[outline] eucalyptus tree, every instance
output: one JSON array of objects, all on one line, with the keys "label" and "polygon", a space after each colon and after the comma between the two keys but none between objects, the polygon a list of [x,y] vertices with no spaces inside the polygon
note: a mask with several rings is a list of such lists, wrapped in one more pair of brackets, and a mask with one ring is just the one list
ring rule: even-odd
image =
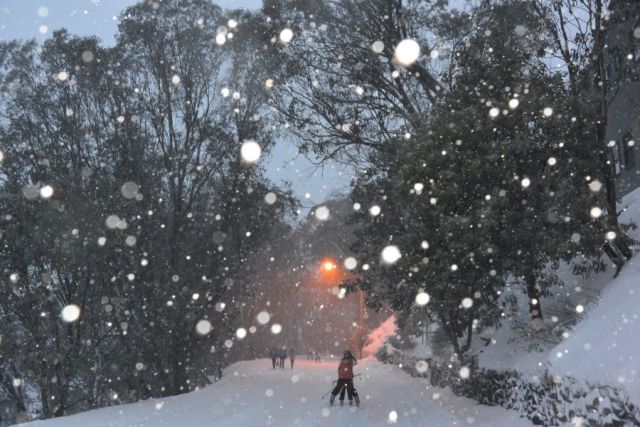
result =
[{"label": "eucalyptus tree", "polygon": [[371,164],[375,151],[386,151],[388,143],[398,136],[417,129],[423,115],[444,89],[439,79],[443,68],[441,59],[452,53],[446,50],[440,51],[438,41],[433,39],[434,25],[443,9],[445,1],[397,1],[377,0],[371,1],[285,2],[265,1],[263,8],[267,21],[264,32],[266,46],[280,66],[275,70],[272,104],[281,114],[282,123],[295,138],[303,152],[311,153],[320,161],[331,159],[359,165]]}]

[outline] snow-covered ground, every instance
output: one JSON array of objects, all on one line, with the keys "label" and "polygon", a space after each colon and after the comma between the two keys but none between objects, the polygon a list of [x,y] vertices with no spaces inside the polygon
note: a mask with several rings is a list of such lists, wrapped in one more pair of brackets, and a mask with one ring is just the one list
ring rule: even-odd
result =
[{"label": "snow-covered ground", "polygon": [[[483,334],[493,339],[493,343],[485,347],[477,347],[480,365],[488,368],[517,370],[522,373],[538,374],[548,369],[554,374],[565,375],[597,384],[616,386],[627,390],[632,401],[640,403],[640,279],[640,253],[626,264],[619,277],[613,279],[613,268],[587,279],[572,275],[568,267],[564,266],[558,273],[567,285],[554,289],[554,295],[541,301],[548,323],[554,313],[560,316],[559,322],[569,323],[566,338],[559,343],[538,343],[537,347],[531,348],[531,340],[519,336],[519,332],[514,330],[515,322],[505,321],[502,328]],[[640,225],[640,187],[623,198],[621,205],[624,211],[620,217],[623,222],[633,221]],[[519,294],[519,298],[526,304],[526,299],[521,287],[516,287],[511,291]],[[571,317],[579,322],[574,326],[570,326],[570,319],[562,318],[561,309]],[[525,305],[519,316],[526,322],[529,315]],[[640,229],[629,233],[636,239],[640,239]],[[585,311],[581,314],[576,314],[576,309],[580,304]]]},{"label": "snow-covered ground", "polygon": [[[626,265],[618,277],[607,282],[606,286],[602,289],[598,305],[586,313],[584,320],[577,325],[568,338],[551,350],[548,355],[548,362],[551,367],[552,372],[590,381],[597,384],[617,386],[627,390],[632,401],[640,404],[640,254],[636,254]],[[622,204],[626,211],[621,215],[624,221],[632,219],[636,224],[640,224],[640,187],[625,197]],[[632,235],[637,239],[640,237],[637,229]]]},{"label": "snow-covered ground", "polygon": [[500,408],[478,405],[473,401],[452,395],[450,391],[430,387],[424,379],[413,378],[395,366],[385,365],[371,358],[361,361],[354,370],[362,375],[354,381],[362,400],[362,408],[328,407],[328,398],[320,399],[329,390],[336,375],[337,361],[318,363],[305,360],[296,361],[296,369],[274,370],[267,359],[236,363],[226,369],[222,379],[209,387],[184,395],[95,410],[71,416],[25,424],[30,427],[129,427],[262,426],[339,426],[368,427],[394,424],[400,426],[428,426],[433,427],[463,425],[486,426],[506,425],[515,427],[531,425],[529,421],[518,417],[518,413]]},{"label": "snow-covered ground", "polygon": [[640,270],[640,260],[637,256],[628,262],[618,278],[614,279],[602,293],[600,303],[587,313],[586,318],[576,326],[567,339],[554,348],[548,356],[551,371],[558,374],[588,380],[598,384],[622,387],[628,391],[632,401],[640,402]]}]

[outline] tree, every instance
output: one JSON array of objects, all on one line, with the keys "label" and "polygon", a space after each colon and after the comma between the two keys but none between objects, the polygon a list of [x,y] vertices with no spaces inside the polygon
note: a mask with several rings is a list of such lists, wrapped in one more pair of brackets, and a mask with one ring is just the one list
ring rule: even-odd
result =
[{"label": "tree", "polygon": [[[434,29],[432,24],[444,6],[443,1],[395,1],[379,0],[363,2],[353,1],[303,2],[267,1],[262,10],[270,18],[271,27],[264,31],[275,63],[280,64],[273,89],[272,105],[281,113],[281,118],[289,132],[295,136],[302,151],[316,155],[320,161],[331,159],[344,161],[352,165],[369,165],[376,151],[385,151],[391,140],[419,128],[421,116],[444,90],[433,67],[439,52],[430,39]],[[395,47],[402,41],[409,38],[419,42],[422,56],[414,62],[402,66],[394,59]],[[290,29],[293,34],[291,41],[283,42],[278,36],[283,29]]]},{"label": "tree", "polygon": [[604,0],[563,0],[550,2],[537,0],[532,3],[553,42],[553,46],[549,51],[552,58],[561,60],[564,66],[570,94],[574,99],[591,100],[583,103],[574,111],[584,127],[582,138],[590,148],[583,152],[591,166],[585,176],[592,183],[592,188],[604,188],[601,204],[605,209],[605,215],[608,231],[614,233],[614,237],[604,242],[604,251],[617,268],[616,276],[627,260],[634,256],[631,247],[635,244],[626,233],[630,226],[619,222],[619,212],[617,208],[618,197],[614,172],[611,160],[613,146],[607,140],[607,129],[611,91],[614,86],[620,84],[623,80],[615,81],[607,72],[609,47],[606,43],[607,20],[611,17]]},{"label": "tree", "polygon": [[[540,299],[551,285],[560,282],[554,271],[561,261],[567,262],[580,255],[588,260],[599,255],[593,248],[596,235],[603,237],[604,228],[599,220],[589,217],[589,207],[598,201],[576,175],[581,165],[576,156],[580,140],[562,79],[552,73],[537,55],[547,41],[536,37],[536,17],[526,1],[485,2],[473,11],[473,31],[466,38],[451,69],[453,82],[451,89],[436,102],[419,133],[408,142],[397,141],[392,155],[386,154],[377,164],[385,167],[362,175],[354,190],[354,201],[362,204],[362,211],[355,219],[364,225],[356,249],[368,266],[358,284],[366,289],[373,304],[389,302],[403,317],[422,307],[413,303],[418,295],[425,293],[431,297],[425,308],[431,321],[435,321],[445,330],[455,352],[461,357],[471,348],[473,334],[486,325],[497,325],[501,317],[501,291],[509,277],[522,278],[529,298],[531,317],[539,327],[543,318]],[[397,246],[401,256],[392,266],[378,260],[383,248]]]},{"label": "tree", "polygon": [[[527,2],[513,1],[482,2],[474,16],[475,27],[480,29],[470,35],[457,63],[454,88],[447,106],[451,111],[445,122],[452,130],[445,139],[460,141],[463,148],[467,140],[483,141],[491,147],[492,153],[483,159],[499,168],[483,178],[494,183],[493,190],[485,194],[486,204],[495,221],[491,233],[496,256],[501,259],[504,269],[500,274],[512,276],[523,281],[528,295],[531,316],[540,328],[543,317],[541,299],[552,285],[562,283],[554,273],[561,261],[569,262],[580,253],[591,259],[599,256],[588,243],[586,227],[590,227],[602,237],[605,233],[589,216],[589,209],[598,202],[584,184],[576,179],[576,159],[580,144],[580,137],[574,124],[571,98],[562,81],[540,58],[540,54],[550,42],[543,31],[543,24]],[[579,231],[585,236],[578,246],[571,238]],[[468,127],[460,123],[471,122]]]},{"label": "tree", "polygon": [[[40,399],[43,417],[64,415],[67,411],[184,392],[203,384],[212,358],[224,365],[239,312],[255,272],[246,260],[264,253],[265,243],[288,227],[284,220],[296,206],[290,191],[279,189],[265,179],[261,165],[242,162],[239,149],[246,140],[256,140],[266,155],[273,144],[272,125],[261,75],[260,56],[254,55],[255,41],[235,46],[230,35],[224,47],[213,43],[219,32],[233,33],[238,24],[253,19],[249,14],[233,12],[234,23],[218,8],[205,1],[176,0],[156,5],[141,3],[124,12],[115,48],[102,48],[96,39],[75,37],[61,30],[38,51],[33,44],[10,46],[11,56],[2,65],[3,101],[0,143],[4,158],[2,165],[3,218],[0,224],[4,238],[2,268],[12,285],[3,287],[0,318],[5,333],[3,349],[34,348],[32,354],[3,353],[2,371],[15,372]],[[68,306],[78,319],[60,316]],[[276,203],[265,203],[267,192],[276,196]]]},{"label": "tree", "polygon": [[[267,220],[270,211],[259,210],[260,218],[253,217],[245,207],[248,201],[261,201],[266,189],[256,178],[256,170],[243,164],[238,155],[241,144],[250,139],[260,141],[263,151],[267,152],[273,143],[270,131],[264,124],[263,105],[260,101],[266,90],[255,82],[260,74],[258,66],[243,71],[241,63],[248,56],[240,51],[235,55],[226,55],[224,47],[212,43],[221,32],[218,28],[228,22],[219,9],[204,1],[167,2],[156,10],[143,3],[130,9],[120,28],[119,45],[132,62],[131,86],[139,89],[140,121],[158,143],[157,155],[163,167],[161,176],[169,196],[166,202],[168,253],[160,254],[164,267],[154,279],[161,283],[177,283],[174,293],[178,305],[192,304],[192,291],[187,289],[181,290],[182,281],[197,282],[201,276],[222,281],[230,280],[235,271],[229,267],[245,259],[242,249],[245,231],[252,224]],[[193,319],[185,319],[180,312],[168,308],[166,315],[170,325],[181,324],[177,330],[171,329],[172,343],[162,349],[175,376],[166,387],[175,393],[184,386],[188,376],[184,370],[191,355],[183,331],[192,329]],[[202,232],[194,226],[195,218],[190,218],[188,213],[205,212],[213,208],[221,218],[219,226],[213,214],[197,219],[215,230],[213,241],[201,241],[196,237]],[[179,254],[190,253],[195,264],[208,265],[207,270],[191,269]],[[178,281],[174,280],[176,270],[187,269]],[[252,239],[261,238],[261,229],[252,230]],[[203,204],[198,202],[208,192],[210,200]],[[190,248],[195,242],[207,244],[199,248]],[[219,182],[219,191],[213,192],[215,182]]]}]

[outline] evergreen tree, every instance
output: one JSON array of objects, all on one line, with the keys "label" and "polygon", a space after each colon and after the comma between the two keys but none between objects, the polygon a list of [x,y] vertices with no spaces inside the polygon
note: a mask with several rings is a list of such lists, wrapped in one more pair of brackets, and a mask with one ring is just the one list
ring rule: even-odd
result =
[{"label": "evergreen tree", "polygon": [[[542,313],[540,299],[553,283],[560,283],[554,272],[562,261],[569,261],[578,255],[594,257],[600,244],[595,235],[604,236],[604,224],[588,215],[598,199],[576,177],[575,150],[579,150],[579,139],[562,79],[554,75],[537,56],[547,40],[534,38],[537,20],[527,2],[509,1],[475,9],[473,30],[461,49],[453,70],[454,85],[434,107],[420,132],[408,141],[397,140],[393,155],[380,160],[386,167],[362,175],[354,191],[354,201],[362,203],[363,211],[356,219],[365,225],[356,248],[370,269],[361,271],[360,285],[367,289],[373,304],[388,303],[405,316],[415,308],[414,301],[426,302],[426,296],[415,298],[423,292],[430,296],[426,312],[444,328],[456,353],[460,356],[470,348],[474,331],[500,322],[501,310],[499,296],[509,277],[523,280],[529,297],[531,316],[541,327]],[[389,245],[398,247],[401,257],[391,266],[379,261],[380,254]],[[371,205],[379,206],[381,214],[372,217]]]},{"label": "evergreen tree", "polygon": [[[289,229],[284,220],[296,206],[290,191],[277,188],[264,178],[262,166],[242,161],[241,146],[248,140],[258,141],[265,156],[274,142],[260,58],[254,54],[255,42],[220,46],[214,42],[222,27],[229,35],[237,26],[217,7],[203,1],[177,0],[159,4],[141,3],[124,12],[115,48],[103,48],[95,38],[74,37],[60,30],[39,50],[32,44],[7,44],[8,58],[0,66],[4,93],[0,148],[3,154],[2,182],[2,271],[7,282],[0,292],[0,322],[3,327],[2,371],[23,379],[38,397],[43,417],[64,415],[73,401],[73,410],[189,391],[207,381],[207,368],[215,363],[226,364],[229,345],[252,278],[258,274],[246,260],[265,254],[265,243]],[[251,21],[247,14],[233,13],[234,19]],[[275,195],[275,203],[265,203],[266,193]]]}]

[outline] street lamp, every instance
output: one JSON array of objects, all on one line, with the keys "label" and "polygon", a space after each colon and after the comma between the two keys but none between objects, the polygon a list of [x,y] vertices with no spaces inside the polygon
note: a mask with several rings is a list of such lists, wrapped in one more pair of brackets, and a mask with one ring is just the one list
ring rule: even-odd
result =
[{"label": "street lamp", "polygon": [[335,263],[333,261],[329,260],[325,260],[323,263],[322,268],[323,268],[325,272],[329,272],[335,270],[337,267]]},{"label": "street lamp", "polygon": [[[351,273],[341,268],[339,268],[335,260],[331,258],[323,258],[321,265],[322,277],[332,286],[336,286],[342,283],[347,279],[353,277]],[[359,287],[357,293],[358,303],[358,328],[354,337],[352,338],[357,348],[360,353],[364,343],[366,335],[364,291]]]}]

